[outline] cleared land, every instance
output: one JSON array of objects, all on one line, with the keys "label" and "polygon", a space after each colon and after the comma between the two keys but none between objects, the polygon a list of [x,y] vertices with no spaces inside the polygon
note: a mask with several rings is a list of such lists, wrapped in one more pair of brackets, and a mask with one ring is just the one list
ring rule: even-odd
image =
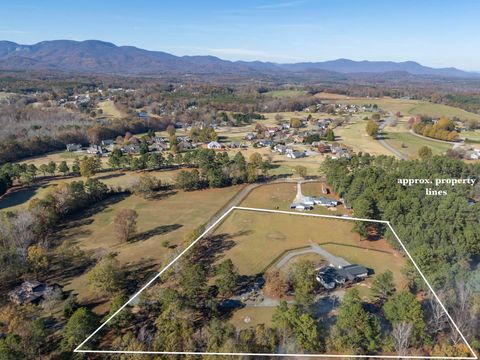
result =
[{"label": "cleared land", "polygon": [[[297,188],[296,183],[280,183],[278,184],[273,184],[265,185],[255,189],[241,202],[240,206],[246,207],[270,209],[275,209],[279,210],[290,211],[290,206],[296,196]],[[307,196],[318,196],[322,195],[321,190],[322,186],[320,182],[302,183],[302,193]],[[347,214],[348,212],[342,204],[336,208],[332,208],[328,209],[317,205],[311,213],[335,215]],[[330,194],[327,196],[338,199],[338,196],[334,194]]]},{"label": "cleared land", "polygon": [[439,155],[444,153],[448,150],[452,148],[453,145],[448,144],[429,140],[413,135],[408,132],[388,132],[384,138],[385,142],[396,149],[401,153],[412,159],[417,158],[419,149],[424,146],[429,146],[432,150],[433,154]]},{"label": "cleared land", "polygon": [[[231,323],[239,330],[245,329],[254,326],[261,324],[265,324],[267,326],[271,325],[273,315],[275,311],[275,307],[245,307],[234,312],[232,318],[228,321]],[[248,317],[250,321],[245,323],[245,317]]]},{"label": "cleared land", "polygon": [[[115,252],[120,263],[127,268],[158,270],[166,260],[183,247],[182,243],[186,234],[206,222],[242,188],[238,186],[219,189],[212,189],[187,193],[182,191],[172,192],[154,200],[147,200],[133,195],[125,198],[121,197],[101,203],[90,211],[89,215],[70,221],[62,232],[58,234],[60,238],[77,245],[82,249],[92,254],[100,254],[108,252]],[[119,241],[115,235],[113,220],[118,212],[123,209],[135,209],[138,214],[138,227],[135,239],[127,243]],[[65,290],[72,290],[84,300],[92,300],[90,292],[88,288],[85,274],[73,278],[65,284]],[[166,241],[170,242],[170,249],[161,245]]]},{"label": "cleared land", "polygon": [[358,120],[350,124],[339,127],[334,130],[335,134],[339,137],[338,141],[351,147],[356,153],[360,152],[367,153],[374,155],[394,155],[393,153],[384,147],[376,140],[366,133],[366,126],[367,122],[362,120]]},{"label": "cleared land", "polygon": [[270,96],[276,98],[285,98],[296,97],[301,96],[306,94],[306,92],[302,90],[297,90],[293,89],[289,90],[290,89],[286,89],[282,90],[276,90],[265,93],[266,96]]},{"label": "cleared land", "polygon": [[117,108],[114,102],[110,100],[105,100],[107,101],[102,101],[98,103],[98,108],[102,110],[104,112],[98,117],[117,118],[121,118],[125,116],[125,114]]},{"label": "cleared land", "polygon": [[480,130],[475,130],[477,131],[465,131],[461,133],[461,137],[465,138],[469,140],[478,141],[480,142]]},{"label": "cleared land", "polygon": [[[27,206],[29,201],[35,198],[40,198],[46,195],[48,191],[62,183],[68,183],[74,181],[87,180],[82,177],[65,177],[67,178],[56,177],[38,182],[35,186],[17,188],[13,188],[10,192],[4,195],[0,200],[0,210],[4,209],[13,210],[17,209],[23,206]],[[137,179],[143,172],[123,171],[109,171],[105,172],[99,173],[92,177],[102,181],[106,184],[112,186],[119,186],[123,188],[129,187],[135,179]],[[160,170],[156,171],[150,171],[148,173],[158,178],[164,183],[173,183],[175,177],[180,170]]]},{"label": "cleared land", "polygon": [[395,113],[399,111],[404,115],[420,115],[424,114],[436,117],[444,116],[451,117],[457,117],[462,120],[473,119],[480,120],[480,115],[457,108],[441,104],[437,104],[419,100],[401,99],[395,99],[386,97],[382,98],[346,98],[340,97],[337,102],[360,105],[369,104],[377,104],[381,109]]},{"label": "cleared land", "polygon": [[[394,277],[397,287],[403,288],[406,283],[401,271],[406,261],[402,254],[396,251],[383,239],[375,241],[362,241],[359,235],[353,232],[353,221],[337,219],[315,218],[296,215],[265,213],[238,210],[233,212],[214,233],[225,238],[228,248],[219,257],[218,261],[231,259],[242,275],[253,275],[262,273],[272,266],[286,251],[307,246],[312,243],[318,244],[327,251],[352,263],[357,263],[373,270],[374,274],[378,274],[390,270],[394,273]],[[368,296],[368,289],[373,278],[369,278],[358,286],[364,296]]]},{"label": "cleared land", "polygon": [[88,154],[85,152],[78,152],[58,151],[54,151],[56,152],[51,152],[47,154],[31,157],[27,159],[19,162],[22,163],[29,164],[33,164],[37,167],[42,164],[46,164],[52,161],[56,162],[57,164],[62,161],[66,161],[69,166],[73,163],[76,158],[81,158]]}]

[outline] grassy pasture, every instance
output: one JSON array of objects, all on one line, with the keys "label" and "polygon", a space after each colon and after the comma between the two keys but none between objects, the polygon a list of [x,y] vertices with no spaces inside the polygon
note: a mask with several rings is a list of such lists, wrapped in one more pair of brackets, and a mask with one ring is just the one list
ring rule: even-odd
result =
[{"label": "grassy pasture", "polygon": [[33,164],[38,167],[42,164],[46,164],[52,161],[56,162],[57,166],[61,161],[66,161],[69,166],[73,164],[74,160],[77,158],[81,158],[86,155],[89,155],[85,152],[77,152],[59,151],[55,151],[46,154],[32,157],[29,157],[28,159],[20,161],[20,163]]},{"label": "grassy pasture", "polygon": [[352,123],[335,129],[335,135],[339,137],[338,141],[352,147],[356,153],[360,152],[369,153],[373,155],[394,155],[391,151],[382,146],[378,141],[374,139],[365,132],[367,121],[358,120]]},{"label": "grassy pasture", "polygon": [[291,98],[306,95],[306,92],[302,90],[288,89],[284,89],[282,90],[276,90],[270,91],[264,94],[264,95],[276,98]]},{"label": "grassy pasture", "polygon": [[[165,262],[182,249],[184,236],[191,231],[206,222],[226,203],[239,191],[241,187],[233,187],[190,192],[177,191],[167,194],[159,199],[147,200],[134,195],[100,204],[87,216],[78,219],[74,219],[57,235],[62,239],[77,245],[82,249],[94,254],[109,252],[115,252],[120,263],[126,268],[141,269],[147,268],[151,271],[157,271]],[[137,238],[127,243],[120,242],[115,235],[113,221],[119,211],[126,208],[136,210],[138,214]],[[79,295],[82,300],[88,301],[93,299],[87,284],[86,275],[82,274],[63,284],[66,290],[72,290]],[[171,244],[171,248],[167,248],[161,245],[165,240]]]},{"label": "grassy pasture", "polygon": [[[56,177],[51,180],[42,182],[36,186],[16,189],[3,196],[0,200],[0,210],[15,210],[28,205],[28,202],[35,197],[40,198],[46,195],[47,192],[54,187],[62,183],[68,183],[74,181],[85,180],[85,178],[79,177],[74,177],[60,178]],[[116,186],[127,187],[137,178],[142,174],[141,172],[121,171],[110,171],[96,174],[93,178],[95,178],[111,186]],[[179,170],[160,170],[158,171],[151,171],[150,174],[160,179],[165,183],[173,183],[175,176],[178,174]]]},{"label": "grassy pasture", "polygon": [[476,141],[480,141],[480,130],[475,130],[477,131],[465,131],[460,133],[460,137],[467,138],[465,139]]},{"label": "grassy pasture", "polygon": [[402,99],[397,99],[386,97],[382,98],[339,98],[337,102],[360,105],[367,104],[377,104],[381,109],[395,113],[399,110],[404,116],[413,115],[422,115],[424,114],[436,117],[444,116],[451,117],[457,117],[462,120],[473,119],[480,120],[480,115],[463,110],[455,107],[418,100]]},{"label": "grassy pasture", "polygon": [[114,102],[110,100],[106,100],[98,103],[98,108],[102,110],[104,112],[98,117],[117,118],[121,118],[125,116],[125,114],[117,108]]},{"label": "grassy pasture", "polygon": [[[317,243],[333,254],[344,258],[351,263],[358,263],[371,269],[378,274],[390,269],[394,274],[395,281],[398,287],[403,287],[405,283],[401,270],[406,261],[401,254],[392,249],[390,245],[383,239],[375,241],[361,241],[360,236],[353,232],[353,222],[348,220],[306,217],[297,215],[265,213],[238,210],[234,212],[216,229],[215,233],[226,237],[226,241],[233,242],[221,255],[219,261],[231,259],[241,274],[252,275],[265,271],[277,257],[289,249],[307,246],[311,243]],[[361,284],[368,287],[371,283],[372,277]]]},{"label": "grassy pasture", "polygon": [[[432,150],[433,154],[444,154],[447,150],[452,148],[452,145],[445,143],[427,140],[420,137],[415,136],[408,132],[388,132],[385,139],[386,143],[395,148],[401,153],[407,156],[412,159],[418,158],[418,150],[423,146],[429,146]],[[405,147],[402,147],[402,143]]]},{"label": "grassy pasture", "polygon": [[[280,183],[265,185],[255,189],[241,202],[240,206],[257,208],[272,209],[276,209],[284,211],[290,211],[290,206],[296,195],[297,190],[295,183]],[[320,182],[302,183],[302,193],[307,196],[318,196],[322,195],[321,191],[322,185]],[[341,205],[334,209],[330,210],[320,206],[316,206],[310,213],[331,215],[342,214],[346,214],[347,212],[344,207]],[[338,198],[334,193],[327,196]]]}]

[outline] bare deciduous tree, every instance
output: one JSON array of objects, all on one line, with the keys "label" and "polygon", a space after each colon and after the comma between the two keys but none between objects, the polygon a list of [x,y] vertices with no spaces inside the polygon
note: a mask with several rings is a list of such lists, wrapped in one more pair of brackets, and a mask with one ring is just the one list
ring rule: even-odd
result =
[{"label": "bare deciduous tree", "polygon": [[413,328],[412,323],[406,322],[399,322],[394,324],[391,334],[394,341],[395,350],[399,356],[403,356],[407,355],[407,351],[409,346],[410,338]]},{"label": "bare deciduous tree", "polygon": [[[474,329],[476,321],[474,310],[472,305],[473,301],[473,291],[463,282],[458,282],[455,287],[454,294],[450,300],[450,313],[458,327],[464,336],[468,337],[472,334],[472,330]],[[463,341],[459,332],[454,328],[453,324],[450,324],[451,328],[451,338],[454,343],[457,344]]]},{"label": "bare deciduous tree", "polygon": [[[444,310],[438,300],[432,296],[427,302],[429,310],[429,320],[428,318],[429,329],[432,334],[436,334],[442,331],[447,327],[448,319]],[[441,299],[445,298],[445,294],[440,292],[438,295]]]}]

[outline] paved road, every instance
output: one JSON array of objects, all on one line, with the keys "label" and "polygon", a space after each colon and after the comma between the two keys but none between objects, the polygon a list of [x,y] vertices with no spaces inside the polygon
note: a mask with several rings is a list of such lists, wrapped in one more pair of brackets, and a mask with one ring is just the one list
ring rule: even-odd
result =
[{"label": "paved road", "polygon": [[341,267],[350,265],[351,264],[344,259],[340,257],[335,256],[324,249],[319,245],[315,243],[311,242],[310,245],[312,249],[313,250],[334,266],[338,267],[342,266]]},{"label": "paved road", "polygon": [[310,247],[302,249],[294,250],[287,253],[275,264],[276,268],[279,269],[289,262],[292,258],[309,253],[315,253],[319,255],[328,262],[336,267],[351,265],[346,260],[340,257],[335,256],[324,249],[316,243],[310,242]]},{"label": "paved road", "polygon": [[403,160],[408,160],[408,157],[397,150],[385,142],[382,138],[378,138],[378,142],[384,147],[388,150],[395,154],[398,157]]},{"label": "paved road", "polygon": [[[408,160],[408,156],[405,155],[401,153],[397,150],[385,142],[381,136],[380,135],[377,139],[380,144],[395,155],[399,158],[403,160]],[[386,125],[386,123],[385,122],[380,125],[380,131],[384,131],[383,130]]]},{"label": "paved road", "polygon": [[429,141],[432,141],[452,145],[452,147],[455,147],[456,145],[460,145],[464,142],[453,142],[437,139],[432,138],[421,135],[414,132],[412,128],[408,131],[413,135]]}]

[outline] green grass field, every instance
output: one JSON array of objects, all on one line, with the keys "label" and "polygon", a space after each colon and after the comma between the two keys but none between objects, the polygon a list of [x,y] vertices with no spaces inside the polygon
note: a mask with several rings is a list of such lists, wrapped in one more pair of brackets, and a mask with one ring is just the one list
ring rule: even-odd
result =
[{"label": "green grass field", "polygon": [[418,153],[419,149],[423,146],[429,146],[432,150],[433,154],[439,155],[445,153],[447,150],[452,148],[452,145],[445,143],[438,142],[425,139],[415,136],[408,132],[388,132],[386,135],[385,142],[396,149],[401,153],[412,159],[418,158]]},{"label": "green grass field", "polygon": [[480,130],[475,130],[477,131],[465,131],[460,133],[460,137],[466,138],[468,140],[479,141],[480,143]]}]

